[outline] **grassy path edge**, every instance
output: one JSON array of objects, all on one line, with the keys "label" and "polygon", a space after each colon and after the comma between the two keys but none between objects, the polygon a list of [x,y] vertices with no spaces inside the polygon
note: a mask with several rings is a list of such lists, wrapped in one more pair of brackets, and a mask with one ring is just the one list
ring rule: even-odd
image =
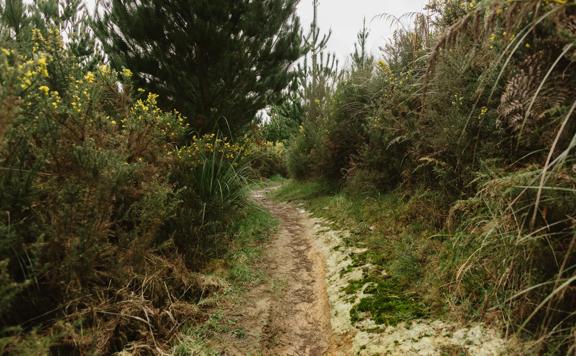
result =
[{"label": "grassy path edge", "polygon": [[[321,183],[301,183],[288,181],[274,194],[277,201],[290,201],[310,210],[313,221],[317,247],[323,252],[326,260],[328,292],[331,308],[331,320],[336,342],[352,344],[351,354],[360,355],[401,355],[408,354],[431,355],[457,355],[461,354],[484,355],[501,355],[520,354],[516,341],[503,338],[500,332],[479,322],[465,323],[442,318],[446,320],[428,316],[423,306],[410,293],[406,293],[394,282],[394,278],[382,267],[371,263],[364,257],[369,251],[369,247],[360,243],[358,239],[353,238],[351,232],[342,229],[342,219],[339,224],[328,218],[332,204],[326,204],[330,199],[341,200],[342,196],[328,194]],[[352,212],[342,211],[341,215]]]}]

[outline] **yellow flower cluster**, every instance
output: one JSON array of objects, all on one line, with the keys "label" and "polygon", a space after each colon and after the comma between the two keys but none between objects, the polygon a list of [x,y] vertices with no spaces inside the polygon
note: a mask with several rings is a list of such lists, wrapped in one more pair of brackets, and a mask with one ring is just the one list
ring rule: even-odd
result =
[{"label": "yellow flower cluster", "polygon": [[82,102],[80,98],[77,94],[74,94],[72,97],[71,105],[73,110],[77,113],[81,113],[82,109]]},{"label": "yellow flower cluster", "polygon": [[35,28],[31,30],[33,31],[32,32],[33,46],[32,50],[34,54],[35,53],[38,51],[38,45],[40,44],[44,44],[45,42],[45,40],[42,34],[39,29]]},{"label": "yellow flower cluster", "polygon": [[[18,72],[22,74],[20,78],[20,88],[24,90],[28,89],[38,77],[42,77],[46,78],[49,75],[47,66],[48,62],[46,55],[41,55],[33,59],[28,60],[22,64],[19,64],[17,67]],[[7,52],[10,56],[13,51],[4,49],[1,51],[5,55]]]},{"label": "yellow flower cluster", "polygon": [[106,75],[111,73],[111,70],[110,66],[106,65],[100,65],[99,67],[98,65],[98,70],[101,74]]},{"label": "yellow flower cluster", "polygon": [[138,99],[136,103],[134,108],[137,110],[145,112],[147,112],[149,111],[149,107],[140,99]]},{"label": "yellow flower cluster", "polygon": [[229,142],[227,138],[220,138],[213,134],[207,134],[199,137],[194,136],[190,145],[179,149],[176,152],[177,157],[183,159],[191,160],[192,162],[201,163],[204,158],[214,155],[221,157],[229,161],[233,161],[244,153],[243,146]]},{"label": "yellow flower cluster", "polygon": [[48,44],[52,46],[53,48],[62,49],[64,48],[64,43],[61,32],[60,31],[57,27],[53,27],[48,30]]},{"label": "yellow flower cluster", "polygon": [[95,76],[93,72],[89,71],[89,73],[88,71],[84,77],[84,80],[89,83],[93,83],[95,80]]},{"label": "yellow flower cluster", "polygon": [[48,86],[43,85],[39,87],[39,90],[46,96],[48,96],[50,90]]},{"label": "yellow flower cluster", "polygon": [[183,126],[185,125],[185,120],[182,114],[175,109],[174,108],[173,113],[176,117],[179,124]]},{"label": "yellow flower cluster", "polygon": [[388,64],[383,60],[379,60],[377,63],[379,69],[383,72],[388,75],[392,74],[392,71]]},{"label": "yellow flower cluster", "polygon": [[545,3],[548,4],[565,5],[568,3],[568,0],[545,0]]},{"label": "yellow flower cluster", "polygon": [[131,70],[127,68],[123,68],[122,71],[122,76],[126,79],[130,79],[133,75],[132,71]]},{"label": "yellow flower cluster", "polygon": [[160,110],[157,105],[157,103],[158,95],[153,93],[149,93],[146,100],[138,99],[132,109],[132,112],[148,113],[150,111],[156,114],[157,114],[161,111]]},{"label": "yellow flower cluster", "polygon": [[55,110],[59,108],[61,101],[61,99],[58,92],[56,91],[52,91],[50,94],[51,104],[53,108]]},{"label": "yellow flower cluster", "polygon": [[[404,71],[400,73],[395,73],[389,65],[383,60],[379,60],[377,63],[377,67],[384,76],[384,77],[388,79],[391,84],[397,86],[401,86],[405,84],[410,82],[411,73]],[[387,91],[386,96],[392,97],[395,94],[391,91]]]},{"label": "yellow flower cluster", "polygon": [[459,3],[459,7],[464,10],[471,10],[475,9],[478,4],[477,5],[477,1],[462,1]]},{"label": "yellow flower cluster", "polygon": [[278,156],[283,156],[286,150],[286,149],[285,145],[281,142],[275,142],[267,141],[265,144],[267,150]]}]

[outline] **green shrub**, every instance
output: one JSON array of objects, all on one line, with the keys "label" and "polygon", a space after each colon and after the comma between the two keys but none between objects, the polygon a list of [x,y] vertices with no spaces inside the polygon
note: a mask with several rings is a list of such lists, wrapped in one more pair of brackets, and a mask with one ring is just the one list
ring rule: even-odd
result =
[{"label": "green shrub", "polygon": [[246,164],[241,161],[241,147],[211,136],[195,140],[187,147],[182,147],[189,133],[183,117],[175,112],[163,112],[157,107],[157,95],[133,88],[128,68],[117,74],[104,64],[87,72],[64,45],[58,31],[41,32],[33,29],[33,43],[22,48],[2,48],[0,52],[0,218],[0,346],[3,353],[36,353],[41,347],[55,353],[112,353],[145,345],[166,349],[181,320],[193,317],[199,312],[193,304],[200,295],[200,281],[192,275],[213,254],[226,248],[226,233],[233,214],[243,202]]},{"label": "green shrub", "polygon": [[316,172],[319,172],[317,165],[317,161],[318,153],[321,149],[322,128],[317,122],[307,121],[300,127],[299,135],[295,136],[293,140],[290,144],[287,151],[287,168],[290,175],[298,179],[305,179],[314,177]]},{"label": "green shrub", "polygon": [[411,143],[416,141],[413,137],[418,135],[414,124],[418,118],[415,111],[420,101],[411,94],[417,79],[413,73],[407,72],[394,73],[385,61],[380,61],[371,79],[363,84],[369,88],[368,92],[372,102],[364,124],[365,140],[351,160],[350,166],[346,172],[347,187],[353,191],[389,191],[398,186],[401,182],[410,180],[410,170],[415,167],[410,155]]},{"label": "green shrub", "polygon": [[366,140],[366,120],[371,111],[370,105],[373,98],[370,85],[364,84],[371,81],[372,73],[371,65],[367,65],[365,69],[354,70],[347,78],[341,80],[329,102],[324,121],[324,135],[320,143],[321,145],[318,149],[317,171],[321,173],[324,178],[334,182],[341,182],[343,179],[352,159],[356,156],[360,148]]},{"label": "green shrub", "polygon": [[267,178],[271,178],[275,176],[279,176],[286,177],[288,174],[286,164],[286,149],[284,144],[282,141],[272,142],[260,142],[259,141],[252,143],[250,150],[251,154],[249,156],[251,172],[255,179]]},{"label": "green shrub", "polygon": [[230,143],[227,139],[222,139],[213,134],[208,134],[200,138],[194,137],[190,145],[177,149],[174,153],[176,160],[170,175],[170,179],[176,192],[175,199],[180,202],[176,210],[176,215],[167,222],[167,230],[174,239],[178,247],[186,256],[191,266],[202,266],[209,258],[219,256],[228,244],[224,239],[228,224],[233,216],[230,212],[240,208],[244,201],[247,171],[250,163],[243,157],[242,147],[237,144]]}]

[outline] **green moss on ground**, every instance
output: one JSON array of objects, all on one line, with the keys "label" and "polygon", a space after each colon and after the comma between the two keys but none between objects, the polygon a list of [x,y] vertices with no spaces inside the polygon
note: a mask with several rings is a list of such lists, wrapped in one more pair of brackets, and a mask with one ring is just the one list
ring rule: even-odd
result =
[{"label": "green moss on ground", "polygon": [[376,324],[383,325],[395,325],[401,322],[423,318],[428,315],[427,308],[417,295],[407,294],[397,281],[393,279],[385,279],[387,280],[369,281],[364,280],[364,284],[369,283],[364,289],[365,296],[354,306],[350,312],[352,322],[358,322],[364,319],[364,315],[368,315]]},{"label": "green moss on ground", "polygon": [[357,322],[369,317],[378,324],[394,325],[403,321],[408,321],[429,316],[440,317],[445,311],[445,303],[441,290],[443,275],[438,259],[446,247],[441,239],[429,238],[439,234],[438,221],[444,219],[436,214],[442,209],[434,209],[442,202],[427,192],[406,196],[397,191],[376,196],[363,196],[334,191],[320,182],[305,182],[285,181],[283,185],[274,195],[277,200],[302,202],[315,215],[331,221],[336,228],[349,231],[351,236],[344,240],[341,249],[365,249],[366,252],[351,255],[352,265],[341,273],[346,273],[356,267],[371,264],[371,268],[365,271],[363,280],[353,281],[344,289],[351,297],[364,287],[365,295],[351,311],[352,321]]}]

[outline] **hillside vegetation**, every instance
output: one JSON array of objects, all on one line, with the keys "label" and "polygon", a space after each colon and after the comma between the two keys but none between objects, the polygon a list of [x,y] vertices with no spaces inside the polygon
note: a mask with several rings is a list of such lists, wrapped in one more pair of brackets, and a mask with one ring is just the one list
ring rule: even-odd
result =
[{"label": "hillside vegetation", "polygon": [[[203,342],[222,332],[239,339],[247,332],[219,314],[229,303],[219,301],[256,290],[273,265],[282,271],[284,259],[258,261],[276,224],[272,214],[251,204],[247,193],[261,180],[284,174],[277,199],[304,201],[310,210],[351,232],[342,248],[354,251],[355,266],[375,266],[375,271],[343,289],[360,298],[349,313],[353,323],[369,318],[381,327],[423,318],[482,323],[522,342],[528,354],[575,354],[576,346],[576,5],[574,0],[431,0],[422,12],[395,17],[384,12],[364,21],[354,51],[344,65],[326,49],[331,37],[317,26],[318,0],[311,0],[315,12],[311,26],[303,28],[296,14],[298,0],[104,0],[92,16],[80,0],[0,0],[0,353],[8,355],[163,354],[191,355],[210,348]],[[368,52],[369,21],[385,21],[396,30],[378,54]],[[286,205],[292,213],[277,225],[290,231],[283,241],[313,239],[291,218],[305,215],[294,206]],[[307,296],[294,295],[293,305],[275,301],[286,314]],[[290,262],[307,269],[303,249]],[[266,281],[274,293],[285,291],[279,281]],[[267,330],[272,341],[277,330]]]},{"label": "hillside vegetation", "polygon": [[277,137],[287,143],[287,165],[292,178],[322,182],[304,186],[292,183],[281,196],[292,199],[311,199],[312,209],[354,230],[361,245],[370,247],[369,261],[393,269],[402,287],[415,292],[434,310],[451,313],[465,319],[485,320],[535,342],[532,350],[539,353],[562,354],[575,352],[576,268],[576,178],[575,163],[576,125],[574,119],[576,84],[576,5],[571,1],[512,1],[490,0],[482,1],[431,1],[425,11],[398,18],[381,13],[373,21],[388,21],[398,29],[376,59],[363,54],[367,29],[361,31],[350,69],[335,71],[323,62],[316,65],[325,69],[313,74],[305,92],[294,100],[302,107],[303,116],[273,115],[270,125],[296,128],[290,137]]},{"label": "hillside vegetation", "polygon": [[[92,28],[93,23],[81,1],[38,1],[31,4],[16,0],[0,1],[0,353],[19,355],[58,355],[131,353],[136,354],[166,354],[179,342],[183,327],[205,321],[210,313],[198,303],[220,289],[226,282],[200,274],[214,259],[227,260],[226,269],[235,262],[244,241],[262,239],[274,227],[271,218],[248,203],[245,194],[249,178],[259,177],[260,166],[254,164],[262,145],[247,135],[247,127],[233,136],[230,131],[217,131],[216,118],[206,116],[202,130],[192,128],[198,121],[171,108],[171,102],[151,91],[150,83],[136,80],[142,75],[123,65],[110,65]],[[286,9],[261,40],[279,28],[293,10],[293,4],[279,4]],[[267,68],[275,72],[280,82],[284,63],[279,67],[267,62]],[[242,117],[244,121],[230,123],[237,130],[252,117]],[[273,95],[263,83],[259,89]],[[276,90],[281,91],[282,84],[274,83]],[[127,17],[139,15],[123,12]],[[289,45],[298,48],[298,41]]]}]

